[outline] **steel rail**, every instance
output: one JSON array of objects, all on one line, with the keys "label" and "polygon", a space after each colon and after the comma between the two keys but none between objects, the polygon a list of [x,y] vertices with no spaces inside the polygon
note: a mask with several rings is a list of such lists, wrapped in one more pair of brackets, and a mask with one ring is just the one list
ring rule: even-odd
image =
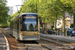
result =
[{"label": "steel rail", "polygon": [[38,41],[37,41],[39,45],[41,45],[43,47],[49,49],[47,50],[52,50],[52,49],[42,44]]},{"label": "steel rail", "polygon": [[62,41],[56,40],[54,42],[54,39],[48,39],[44,37],[45,38],[40,37],[41,39],[46,41],[54,43],[59,45],[67,47],[65,48],[67,49],[71,48],[69,49],[75,49],[74,46],[64,45],[67,43]]},{"label": "steel rail", "polygon": [[[47,50],[51,50],[52,49],[42,44],[38,41],[36,41],[40,47],[40,45],[43,47],[49,49]],[[24,44],[26,43],[19,42],[26,48],[24,49],[31,50],[28,48],[29,47]]]},{"label": "steel rail", "polygon": [[22,46],[26,47],[24,48],[28,50],[28,47],[24,45],[25,44],[20,41],[17,41],[22,44]]},{"label": "steel rail", "polygon": [[10,49],[9,43],[5,35],[0,32],[4,37],[6,42],[7,48],[7,50],[11,50]]}]

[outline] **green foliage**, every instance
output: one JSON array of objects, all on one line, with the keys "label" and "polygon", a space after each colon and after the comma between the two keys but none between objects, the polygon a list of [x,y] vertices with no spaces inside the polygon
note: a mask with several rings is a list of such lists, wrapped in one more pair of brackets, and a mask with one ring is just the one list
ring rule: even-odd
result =
[{"label": "green foliage", "polygon": [[9,10],[7,6],[6,8],[6,0],[0,0],[0,25],[7,24],[8,10]]},{"label": "green foliage", "polygon": [[16,13],[11,16],[13,17],[10,17],[10,21],[14,19],[18,14],[18,12],[16,12]]},{"label": "green foliage", "polygon": [[[73,8],[75,4],[75,1],[67,0],[25,0],[22,5],[25,5],[20,8],[22,14],[23,13],[28,13],[26,12],[32,13],[36,13],[36,7],[37,9],[37,13],[39,14],[39,18],[40,16],[42,20],[44,22],[50,23],[48,22],[53,23],[56,18],[56,15],[58,19],[63,17],[65,12],[68,12],[69,14],[73,14],[73,12],[74,8]],[[17,14],[19,13],[15,13],[12,17],[12,20]],[[37,4],[37,8],[36,6]]]}]

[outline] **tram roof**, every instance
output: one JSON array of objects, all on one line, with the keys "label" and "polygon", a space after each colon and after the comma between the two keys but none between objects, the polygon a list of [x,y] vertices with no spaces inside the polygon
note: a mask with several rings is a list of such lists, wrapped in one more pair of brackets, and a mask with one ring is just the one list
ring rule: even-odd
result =
[{"label": "tram roof", "polygon": [[26,14],[34,14],[39,15],[36,13],[21,13],[20,16]]},{"label": "tram roof", "polygon": [[21,13],[17,15],[12,21],[16,19],[18,17],[20,17],[25,14],[34,14],[39,15],[36,13]]}]

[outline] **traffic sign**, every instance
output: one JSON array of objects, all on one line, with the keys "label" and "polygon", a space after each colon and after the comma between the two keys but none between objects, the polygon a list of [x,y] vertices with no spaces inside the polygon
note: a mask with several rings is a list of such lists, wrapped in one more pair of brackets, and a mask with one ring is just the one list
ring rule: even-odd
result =
[{"label": "traffic sign", "polygon": [[69,13],[65,13],[65,17],[69,17]]}]

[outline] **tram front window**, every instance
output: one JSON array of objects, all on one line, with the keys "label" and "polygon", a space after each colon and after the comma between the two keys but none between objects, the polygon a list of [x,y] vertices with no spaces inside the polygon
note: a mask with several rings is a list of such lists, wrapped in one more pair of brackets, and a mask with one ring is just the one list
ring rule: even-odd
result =
[{"label": "tram front window", "polygon": [[37,19],[35,18],[25,18],[23,21],[22,27],[22,31],[37,31],[38,29]]}]

